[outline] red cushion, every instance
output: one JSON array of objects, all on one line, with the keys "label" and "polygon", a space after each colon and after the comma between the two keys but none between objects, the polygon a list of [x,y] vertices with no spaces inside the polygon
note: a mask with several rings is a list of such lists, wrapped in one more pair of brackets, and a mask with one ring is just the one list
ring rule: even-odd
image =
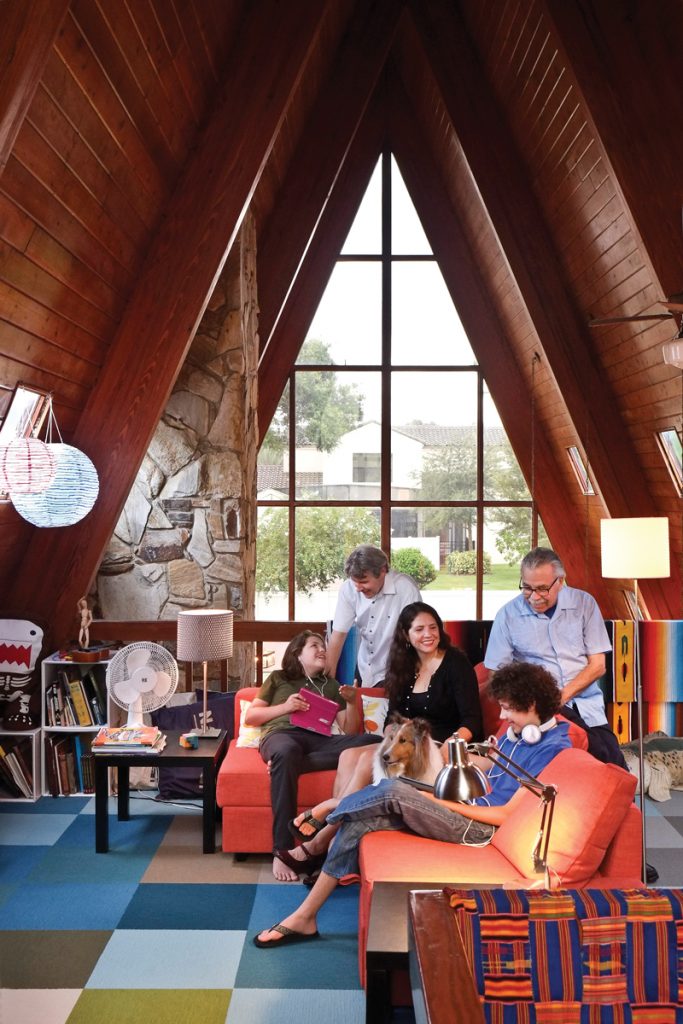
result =
[{"label": "red cushion", "polygon": [[[560,752],[540,774],[539,779],[558,788],[552,825],[549,856],[553,885],[580,885],[597,872],[611,841],[628,812],[633,800],[636,786],[636,778],[615,765],[602,763],[583,750],[572,748]],[[541,810],[538,796],[526,790],[522,790],[512,798],[515,802],[514,811],[499,828],[493,838],[492,845],[506,856],[523,877],[529,877],[533,872],[531,854],[541,821]],[[639,865],[621,865],[623,875],[639,875]]]}]

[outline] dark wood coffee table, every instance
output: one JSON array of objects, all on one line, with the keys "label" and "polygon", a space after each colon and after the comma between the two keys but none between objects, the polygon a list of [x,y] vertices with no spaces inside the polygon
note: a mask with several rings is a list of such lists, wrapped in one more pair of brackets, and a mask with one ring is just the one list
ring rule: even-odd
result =
[{"label": "dark wood coffee table", "polygon": [[412,996],[416,1024],[484,1024],[485,1017],[454,914],[444,893],[440,891],[412,891],[408,897],[409,919],[409,959]]},{"label": "dark wood coffee table", "polygon": [[138,766],[181,767],[196,766],[202,768],[203,830],[203,850],[205,854],[215,852],[215,815],[216,773],[227,747],[227,734],[224,729],[217,738],[200,739],[198,749],[185,749],[179,745],[180,732],[166,732],[166,746],[160,754],[107,752],[94,755],[95,765],[95,818],[96,852],[105,853],[109,851],[108,783],[108,769],[116,767],[118,771],[117,817],[121,821],[130,820],[129,796],[129,768]]}]

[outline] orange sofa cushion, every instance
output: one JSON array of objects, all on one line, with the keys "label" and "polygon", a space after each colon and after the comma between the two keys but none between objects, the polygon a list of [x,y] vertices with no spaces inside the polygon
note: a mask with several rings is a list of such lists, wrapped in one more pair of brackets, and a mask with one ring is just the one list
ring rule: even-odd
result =
[{"label": "orange sofa cushion", "polygon": [[[555,785],[557,789],[548,860],[554,885],[570,886],[580,885],[595,874],[604,859],[608,847],[628,812],[635,793],[636,778],[616,765],[601,763],[585,751],[571,748],[560,752],[539,776],[541,781]],[[496,831],[491,845],[505,856],[522,877],[529,877],[533,872],[531,853],[540,824],[539,797],[527,790],[521,790],[514,798],[516,805],[513,813]],[[633,865],[632,874],[637,876],[640,865]]]}]

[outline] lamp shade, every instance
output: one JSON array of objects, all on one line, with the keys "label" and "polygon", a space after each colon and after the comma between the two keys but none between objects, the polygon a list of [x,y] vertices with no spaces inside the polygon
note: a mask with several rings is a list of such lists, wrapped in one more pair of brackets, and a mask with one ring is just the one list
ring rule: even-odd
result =
[{"label": "lamp shade", "polygon": [[180,612],[177,621],[177,657],[178,661],[197,662],[223,660],[231,657],[233,648],[233,612],[228,610],[194,609]]},{"label": "lamp shade", "polygon": [[60,442],[46,444],[55,459],[55,471],[53,481],[40,493],[23,493],[10,489],[10,497],[18,513],[29,522],[38,527],[59,527],[71,525],[78,522],[90,511],[96,500],[99,492],[99,481],[97,472],[91,460],[81,450]]},{"label": "lamp shade", "polygon": [[601,542],[602,576],[607,578],[636,579],[661,578],[670,576],[669,533],[669,522],[667,517],[642,517],[636,518],[605,519],[601,520]]},{"label": "lamp shade", "polygon": [[55,476],[57,461],[50,445],[36,438],[26,437],[13,440],[7,444],[0,445],[0,490],[21,494],[33,494],[42,492],[49,486]]}]

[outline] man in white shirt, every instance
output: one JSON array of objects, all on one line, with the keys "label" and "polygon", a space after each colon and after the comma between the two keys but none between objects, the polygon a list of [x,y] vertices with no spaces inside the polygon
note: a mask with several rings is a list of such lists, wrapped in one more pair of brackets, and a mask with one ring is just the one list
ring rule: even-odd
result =
[{"label": "man in white shirt", "polygon": [[380,549],[371,545],[360,545],[350,553],[344,567],[347,578],[340,589],[333,624],[332,634],[328,643],[326,672],[334,678],[346,635],[355,623],[360,639],[357,662],[362,684],[368,687],[381,686],[384,682],[387,658],[399,615],[405,606],[421,599],[420,591],[411,577],[391,570],[386,554]]}]

